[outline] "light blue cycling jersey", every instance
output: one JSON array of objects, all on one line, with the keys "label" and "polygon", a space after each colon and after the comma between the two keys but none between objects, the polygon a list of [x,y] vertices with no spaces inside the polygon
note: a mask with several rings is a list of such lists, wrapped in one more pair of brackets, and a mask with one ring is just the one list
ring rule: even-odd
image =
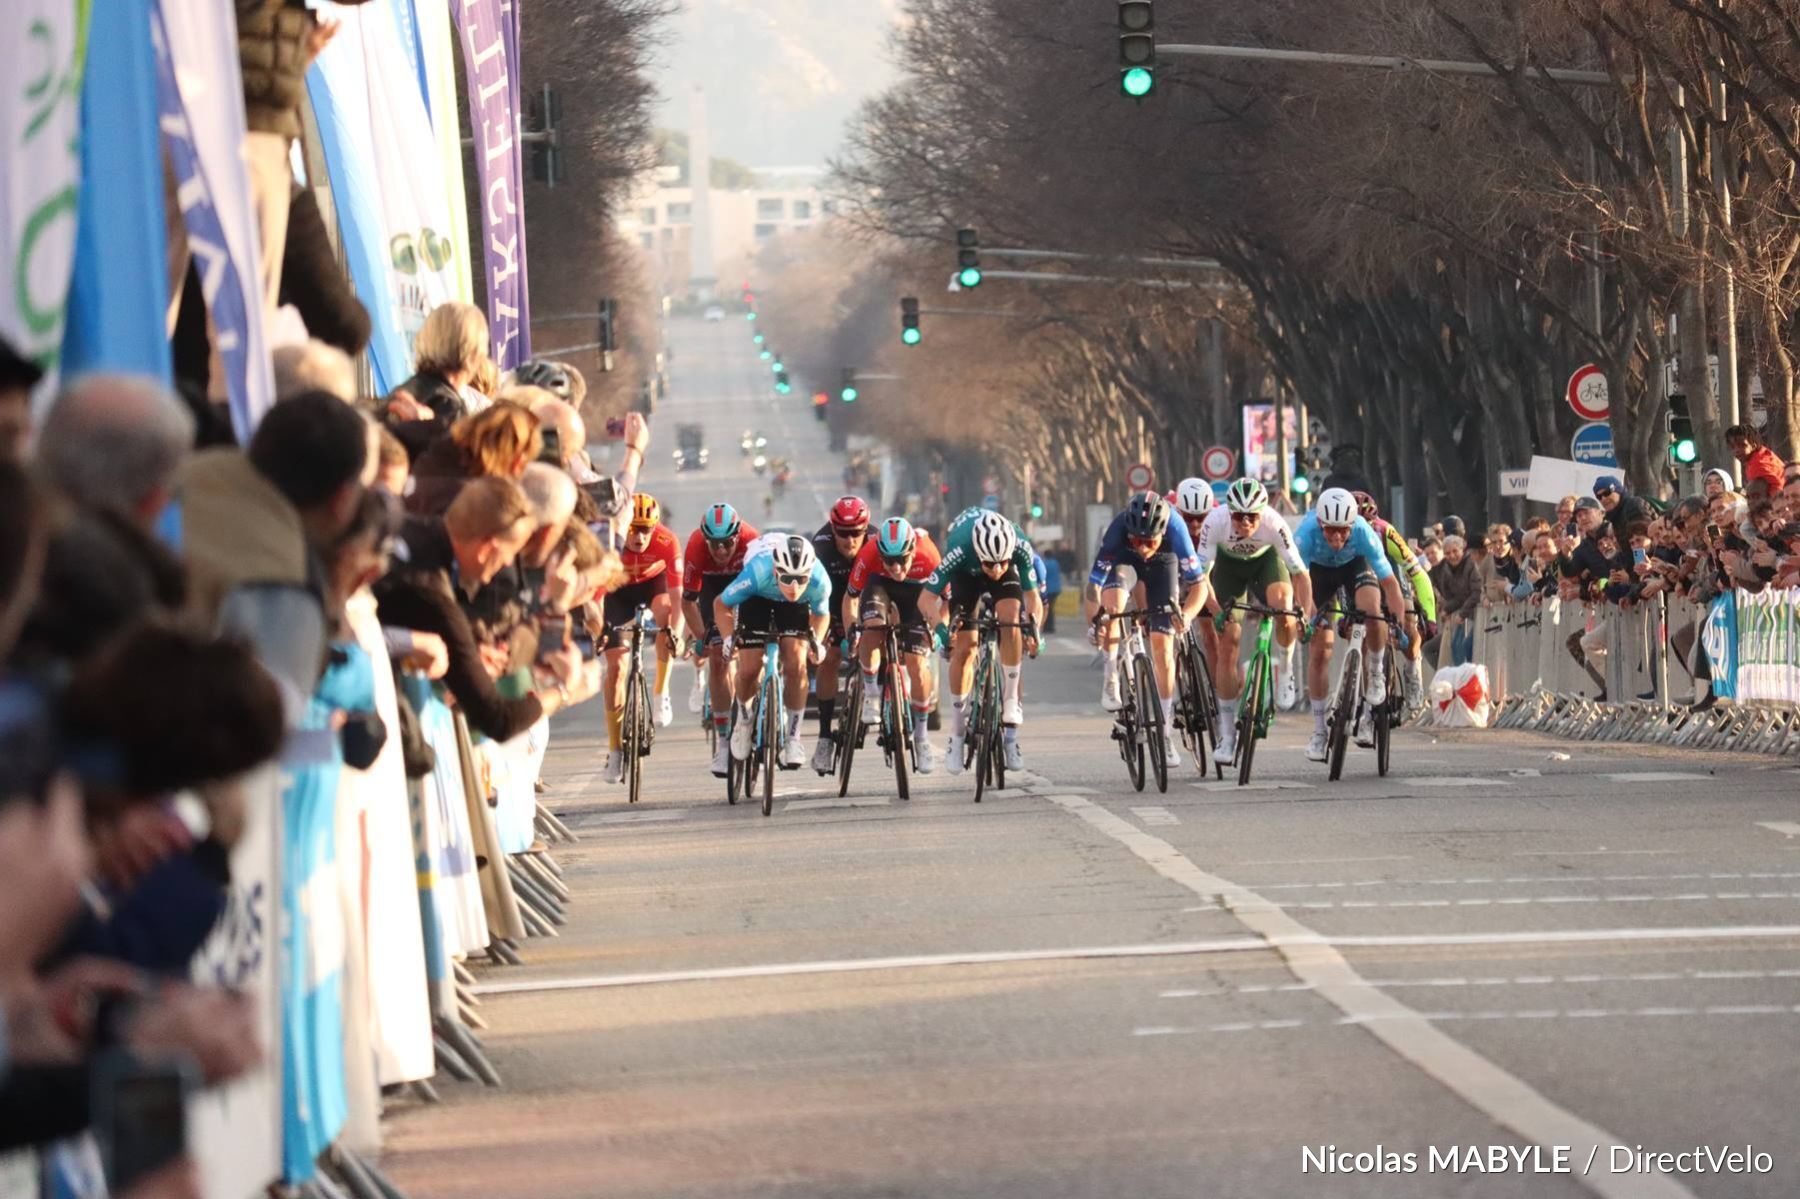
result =
[{"label": "light blue cycling jersey", "polygon": [[773,557],[765,553],[750,558],[736,578],[724,589],[719,598],[727,607],[735,609],[748,599],[759,598],[778,603],[798,602],[806,604],[814,616],[828,616],[830,612],[831,580],[824,566],[815,559],[809,584],[797,600],[791,601],[782,594],[776,579]]},{"label": "light blue cycling jersey", "polygon": [[1302,521],[1295,532],[1295,541],[1301,555],[1309,567],[1343,567],[1360,556],[1379,581],[1393,577],[1393,570],[1377,534],[1367,520],[1360,516],[1355,517],[1350,534],[1343,549],[1334,549],[1326,541],[1315,513],[1309,513]]}]

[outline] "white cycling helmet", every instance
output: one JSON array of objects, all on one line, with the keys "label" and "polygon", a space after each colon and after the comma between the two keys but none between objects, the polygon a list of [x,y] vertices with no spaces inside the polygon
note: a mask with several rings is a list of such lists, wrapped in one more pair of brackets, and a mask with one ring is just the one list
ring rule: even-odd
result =
[{"label": "white cycling helmet", "polygon": [[1316,509],[1318,524],[1323,527],[1347,527],[1353,525],[1357,517],[1357,504],[1353,494],[1342,488],[1330,488],[1320,495]]},{"label": "white cycling helmet", "polygon": [[978,560],[985,564],[1010,561],[1017,547],[1017,539],[1012,522],[997,512],[985,511],[976,519],[972,533],[972,547]]},{"label": "white cycling helmet", "polygon": [[1258,514],[1266,509],[1268,502],[1268,495],[1265,487],[1260,481],[1253,478],[1243,477],[1233,482],[1227,490],[1226,503],[1230,512],[1240,514]]},{"label": "white cycling helmet", "polygon": [[1175,506],[1185,517],[1196,518],[1205,516],[1215,504],[1215,496],[1209,481],[1199,478],[1189,478],[1181,481],[1175,492]]},{"label": "white cycling helmet", "polygon": [[809,540],[799,535],[788,535],[771,546],[771,557],[774,568],[778,574],[811,576],[816,562],[816,555]]}]

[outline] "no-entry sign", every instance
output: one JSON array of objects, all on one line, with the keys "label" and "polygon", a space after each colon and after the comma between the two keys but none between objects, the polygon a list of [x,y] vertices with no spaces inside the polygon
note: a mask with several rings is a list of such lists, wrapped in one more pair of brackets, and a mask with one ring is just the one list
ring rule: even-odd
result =
[{"label": "no-entry sign", "polygon": [[1153,472],[1148,464],[1137,463],[1130,466],[1127,471],[1126,480],[1129,489],[1134,491],[1150,490],[1154,480]]},{"label": "no-entry sign", "polygon": [[1610,391],[1608,383],[1600,367],[1594,364],[1588,364],[1579,368],[1570,378],[1567,390],[1567,399],[1574,412],[1585,421],[1606,421],[1610,413]]},{"label": "no-entry sign", "polygon": [[1232,474],[1236,463],[1236,455],[1230,448],[1222,446],[1211,446],[1203,453],[1201,461],[1201,471],[1203,476],[1210,480],[1219,480],[1227,478]]}]

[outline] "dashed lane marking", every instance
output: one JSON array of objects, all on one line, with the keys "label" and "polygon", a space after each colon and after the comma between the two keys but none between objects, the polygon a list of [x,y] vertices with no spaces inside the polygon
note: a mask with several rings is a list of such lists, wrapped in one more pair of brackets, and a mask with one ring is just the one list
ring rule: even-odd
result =
[{"label": "dashed lane marking", "polygon": [[1800,823],[1784,822],[1757,822],[1759,827],[1781,834],[1789,838],[1800,836]]},{"label": "dashed lane marking", "polygon": [[1384,887],[1562,884],[1627,881],[1632,882],[1771,880],[1800,879],[1800,872],[1695,872],[1691,873],[1661,874],[1523,876],[1420,879],[1381,879],[1276,883],[1255,885],[1259,891],[1271,891]]},{"label": "dashed lane marking", "polygon": [[887,797],[830,797],[810,799],[785,801],[782,806],[782,812],[793,811],[824,810],[890,806],[893,801]]},{"label": "dashed lane marking", "polygon": [[[1800,899],[1800,892],[1745,892],[1687,893],[1668,895],[1639,895],[1474,897],[1453,899],[1306,901],[1286,903],[1265,901],[1273,908],[1299,910],[1443,909],[1496,906],[1553,905],[1618,903],[1651,903],[1697,901],[1789,901]],[[1183,907],[1182,912],[1219,911],[1219,904]]]},{"label": "dashed lane marking", "polygon": [[[1599,984],[1662,982],[1728,982],[1800,979],[1800,969],[1756,970],[1691,970],[1680,971],[1653,971],[1609,974],[1603,973],[1522,976],[1409,978],[1366,980],[1364,985],[1379,989],[1444,988],[1481,988],[1505,986],[1590,985]],[[1170,999],[1201,998],[1232,994],[1239,995],[1309,993],[1315,990],[1314,984],[1295,982],[1283,984],[1246,985],[1208,990],[1176,988],[1160,992],[1158,997]]]},{"label": "dashed lane marking", "polygon": [[[1288,1019],[1247,1022],[1231,1022],[1197,1026],[1144,1026],[1133,1029],[1132,1036],[1144,1037],[1288,1030],[1310,1025],[1320,1027],[1370,1027],[1389,1020],[1414,1019],[1436,1024],[1470,1021],[1543,1020],[1564,1019],[1697,1017],[1800,1016],[1800,1005],[1714,1005],[1702,1007],[1670,1007],[1545,1009],[1411,1012],[1399,1017],[1376,1013],[1350,1015],[1327,1021]],[[1640,1192],[1610,1192],[1596,1187],[1603,1194],[1636,1194]]]},{"label": "dashed lane marking", "polygon": [[1604,773],[1598,776],[1614,782],[1627,783],[1665,783],[1710,780],[1713,776],[1701,773],[1657,771],[1643,771],[1641,772],[1616,772]]},{"label": "dashed lane marking", "polygon": [[1147,826],[1172,826],[1181,824],[1179,817],[1162,807],[1132,807],[1129,811]]},{"label": "dashed lane marking", "polygon": [[1232,780],[1209,780],[1190,783],[1195,788],[1211,792],[1238,792],[1315,789],[1315,784],[1295,780],[1272,779],[1268,780],[1254,780],[1241,786]]}]

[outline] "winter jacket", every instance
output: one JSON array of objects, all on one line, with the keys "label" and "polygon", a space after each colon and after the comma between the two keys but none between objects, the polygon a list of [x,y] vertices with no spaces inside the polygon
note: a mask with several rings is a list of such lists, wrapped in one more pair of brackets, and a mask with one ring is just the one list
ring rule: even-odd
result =
[{"label": "winter jacket", "polygon": [[306,89],[304,79],[309,62],[307,41],[316,24],[315,14],[298,0],[238,0],[238,43],[247,130],[297,138],[302,130],[298,107]]},{"label": "winter jacket", "polygon": [[1439,562],[1429,573],[1437,600],[1439,620],[1444,620],[1453,615],[1460,615],[1466,618],[1473,616],[1481,595],[1479,567],[1472,556],[1465,555],[1460,565],[1453,567],[1447,558]]}]

